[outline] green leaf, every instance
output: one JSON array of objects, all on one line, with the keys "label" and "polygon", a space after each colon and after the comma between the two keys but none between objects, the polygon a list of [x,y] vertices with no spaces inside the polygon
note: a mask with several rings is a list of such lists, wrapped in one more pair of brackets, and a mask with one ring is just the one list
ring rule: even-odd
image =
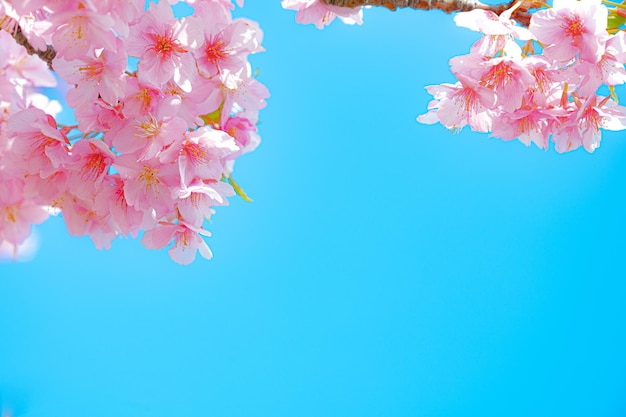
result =
[{"label": "green leaf", "polygon": [[206,115],[200,115],[200,118],[208,125],[218,124],[221,118],[221,113],[223,109],[224,103],[225,102],[222,102],[218,109],[213,112],[205,114]]},{"label": "green leaf", "polygon": [[608,19],[607,29],[609,30],[616,29],[623,25],[625,22],[626,24],[626,18],[624,18],[620,16],[609,16]]}]

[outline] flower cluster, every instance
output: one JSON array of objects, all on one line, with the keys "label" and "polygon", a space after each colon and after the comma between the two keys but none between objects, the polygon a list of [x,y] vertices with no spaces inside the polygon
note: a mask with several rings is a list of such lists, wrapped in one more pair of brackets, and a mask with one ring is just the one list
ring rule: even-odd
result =
[{"label": "flower cluster", "polygon": [[[237,192],[245,197],[230,176],[235,159],[259,145],[256,127],[258,113],[269,94],[266,88],[252,76],[248,55],[262,51],[262,33],[256,23],[246,19],[233,19],[231,0],[192,0],[194,15],[177,19],[168,1],[152,2],[144,12],[144,0],[69,1],[55,2],[36,0],[16,2],[0,1],[0,63],[0,241],[17,247],[29,235],[31,225],[44,221],[51,209],[61,211],[69,232],[75,236],[88,235],[98,248],[108,248],[116,236],[136,236],[143,231],[142,243],[151,250],[167,247],[173,260],[186,265],[193,261],[198,251],[206,258],[213,256],[201,235],[209,235],[202,224],[213,214],[213,206],[228,205],[228,198]],[[31,46],[40,51],[52,46],[57,53],[51,64],[59,78],[71,86],[66,95],[67,104],[73,108],[77,125],[60,126],[55,118],[59,103],[46,101],[36,88],[54,86],[56,79],[43,61],[30,55],[10,37],[25,36]]]},{"label": "flower cluster", "polygon": [[601,129],[618,130],[626,128],[626,108],[617,104],[613,87],[625,82],[626,39],[623,31],[617,31],[611,36],[607,31],[608,9],[598,0],[554,0],[553,7],[533,12],[528,29],[518,26],[510,19],[515,6],[499,16],[490,11],[476,10],[457,14],[455,18],[457,25],[481,32],[484,36],[472,46],[469,54],[452,58],[450,62],[451,70],[458,80],[455,84],[445,84],[427,87],[427,91],[434,97],[427,113],[418,117],[418,121],[429,124],[438,122],[451,130],[458,130],[467,125],[475,132],[491,132],[492,136],[508,140],[517,138],[526,145],[533,143],[543,149],[547,149],[551,140],[558,152],[566,152],[581,147],[592,153],[600,144]]}]

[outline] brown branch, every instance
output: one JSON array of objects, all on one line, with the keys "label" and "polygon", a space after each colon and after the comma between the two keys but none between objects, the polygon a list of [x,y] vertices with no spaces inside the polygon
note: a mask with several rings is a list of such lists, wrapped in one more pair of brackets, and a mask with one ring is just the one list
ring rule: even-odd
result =
[{"label": "brown branch", "polygon": [[52,61],[56,55],[56,51],[51,45],[47,45],[47,49],[45,51],[41,51],[33,47],[23,33],[19,25],[17,25],[13,32],[10,32],[12,36],[18,44],[22,45],[26,50],[28,54],[32,55],[36,55],[45,62],[48,64],[49,69],[53,70]]},{"label": "brown branch", "polygon": [[4,30],[11,35],[18,44],[24,47],[29,55],[36,55],[45,62],[51,70],[53,70],[52,61],[56,55],[56,52],[52,46],[48,45],[45,51],[41,51],[33,47],[23,32],[17,20],[5,14],[0,16],[0,30]]},{"label": "brown branch", "polygon": [[[447,13],[469,11],[476,9],[488,10],[492,11],[498,15],[513,5],[517,0],[512,0],[511,3],[494,5],[488,5],[483,3],[478,0],[320,0],[326,4],[342,7],[377,6],[385,7],[393,11],[399,8],[410,8],[424,10],[441,10]],[[530,19],[530,13],[527,11],[531,8],[538,7],[534,1],[530,0],[523,0],[521,6],[516,9],[512,16],[513,19],[524,26],[528,26]]]}]

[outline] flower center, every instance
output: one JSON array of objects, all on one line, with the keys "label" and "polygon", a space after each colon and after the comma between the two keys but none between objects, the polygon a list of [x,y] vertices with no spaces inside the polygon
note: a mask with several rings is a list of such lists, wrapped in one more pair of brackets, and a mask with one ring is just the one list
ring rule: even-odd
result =
[{"label": "flower center", "polygon": [[152,139],[158,135],[161,127],[161,123],[151,114],[150,114],[147,119],[141,122],[139,126],[136,126],[136,129],[139,131],[138,136],[143,137],[147,139]]},{"label": "flower center", "polygon": [[158,186],[161,182],[158,176],[158,169],[154,169],[144,165],[144,171],[139,175],[138,180],[143,181],[145,190],[149,189],[156,194],[158,190]]},{"label": "flower center", "polygon": [[571,15],[563,18],[563,20],[561,24],[561,28],[565,31],[566,35],[573,38],[580,36],[584,33],[584,25],[582,19],[577,15]]},{"label": "flower center", "polygon": [[481,81],[481,84],[489,88],[496,90],[501,89],[505,87],[514,81],[514,72],[510,65],[504,62],[500,62],[490,68]]},{"label": "flower center", "polygon": [[190,142],[185,145],[184,150],[189,160],[193,165],[198,166],[207,164],[211,162],[212,160],[206,148],[196,143]]},{"label": "flower center", "polygon": [[87,156],[85,165],[82,168],[79,173],[81,178],[85,181],[94,181],[104,172],[107,167],[106,161],[106,157],[100,153],[95,153]]},{"label": "flower center", "polygon": [[10,206],[6,206],[4,209],[4,218],[14,224],[17,220],[17,214],[18,210],[16,205],[12,205]]},{"label": "flower center", "polygon": [[169,59],[173,54],[178,54],[183,53],[188,51],[179,45],[177,41],[172,36],[170,33],[164,35],[156,34],[152,34],[153,44],[151,48],[157,56],[165,59]]},{"label": "flower center", "polygon": [[226,47],[225,49],[226,44],[220,37],[216,37],[208,40],[205,49],[206,59],[210,62],[215,65],[220,61],[226,60],[227,55]]},{"label": "flower center", "polygon": [[99,79],[101,75],[104,71],[104,65],[100,62],[92,62],[78,68],[78,70],[82,73],[84,78],[92,80],[95,79]]}]

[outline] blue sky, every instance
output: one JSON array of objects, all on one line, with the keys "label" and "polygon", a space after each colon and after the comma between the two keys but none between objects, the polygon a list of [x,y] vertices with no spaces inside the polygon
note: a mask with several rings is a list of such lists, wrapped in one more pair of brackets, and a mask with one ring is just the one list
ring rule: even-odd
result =
[{"label": "blue sky", "polygon": [[591,155],[582,150],[562,155],[465,131],[453,135],[440,126],[420,126],[415,120],[431,100],[423,86],[452,81],[448,59],[467,52],[476,34],[455,26],[451,16],[438,12],[366,10],[364,26],[346,26],[337,21],[324,31],[295,24],[294,13],[280,9],[279,1],[250,0],[238,14],[261,22],[267,51],[251,59],[272,95],[260,116],[261,147],[238,160],[234,177],[255,202],[233,199],[229,207],[219,207],[209,227],[214,259],[183,267],[173,263],[165,251],[146,251],[137,240],[117,240],[110,251],[96,251],[88,238],[70,238],[58,217],[36,228],[42,246],[32,262],[0,264],[0,404],[14,416],[43,417],[296,416],[553,417],[626,416],[626,308],[625,215],[626,145],[624,133],[605,133],[601,147]]}]

